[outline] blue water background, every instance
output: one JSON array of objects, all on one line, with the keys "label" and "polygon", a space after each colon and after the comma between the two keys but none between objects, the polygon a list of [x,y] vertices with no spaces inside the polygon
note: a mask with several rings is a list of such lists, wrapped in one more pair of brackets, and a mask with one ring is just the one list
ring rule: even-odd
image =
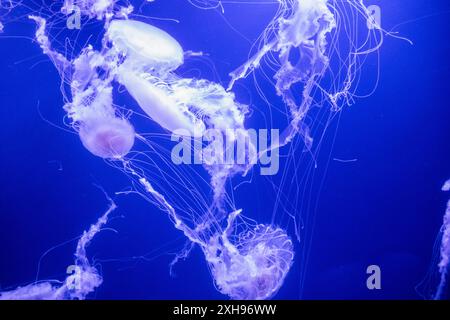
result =
[{"label": "blue water background", "polygon": [[[373,0],[369,3],[382,6],[383,26],[388,29],[405,22],[395,29],[414,42],[413,46],[395,38],[386,38],[380,54],[381,75],[378,88],[374,94],[343,110],[335,136],[333,130],[326,139],[336,138],[333,150],[321,157],[359,160],[351,163],[330,162],[320,194],[315,195],[318,205],[314,213],[315,221],[304,227],[315,231],[308,247],[311,253],[307,262],[303,261],[305,248],[297,243],[295,263],[276,299],[391,299],[420,298],[414,288],[423,278],[432,260],[432,250],[448,197],[439,188],[450,175],[449,119],[450,58],[450,5],[447,0],[379,1]],[[62,98],[59,89],[60,79],[55,69],[32,40],[35,25],[23,18],[8,23],[0,41],[0,289],[9,289],[35,280],[39,260],[45,251],[77,236],[107,208],[107,200],[94,184],[100,184],[110,195],[131,185],[128,178],[85,150],[76,135],[55,126],[63,126]],[[91,298],[106,299],[203,299],[224,298],[215,288],[201,252],[197,247],[188,259],[176,265],[174,278],[169,275],[169,263],[184,244],[184,237],[175,230],[167,216],[138,196],[117,197],[119,207],[108,227],[118,232],[104,231],[95,238],[87,253],[101,265],[104,283]],[[226,5],[227,22],[217,12],[199,10],[182,1],[157,1],[142,10],[151,16],[178,19],[180,23],[153,19],[149,21],[173,35],[185,49],[207,53],[217,69],[219,80],[227,84],[227,73],[244,61],[251,46],[243,37],[254,40],[274,13],[274,6]],[[75,241],[51,250],[41,261],[39,279],[64,279],[66,266],[71,264]],[[249,216],[265,221],[273,214],[270,205],[258,205],[272,202],[254,187],[238,198],[240,207],[259,207],[259,212],[248,212]],[[382,290],[366,289],[366,266],[378,264],[382,271]],[[241,90],[236,97],[245,101],[251,96],[258,102],[256,91]],[[214,78],[210,66],[199,64],[199,76]],[[360,88],[369,90],[373,83],[362,81]],[[374,68],[369,65],[368,72],[373,80]],[[147,259],[136,258],[145,255]]]}]

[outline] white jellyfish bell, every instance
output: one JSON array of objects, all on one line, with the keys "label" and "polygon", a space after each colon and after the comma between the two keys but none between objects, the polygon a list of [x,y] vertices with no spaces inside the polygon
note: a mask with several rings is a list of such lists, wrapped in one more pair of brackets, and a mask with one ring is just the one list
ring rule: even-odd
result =
[{"label": "white jellyfish bell", "polygon": [[164,31],[151,25],[141,22],[133,20],[112,20],[107,30],[106,35],[111,42],[113,48],[128,57],[127,61],[129,67],[132,63],[134,67],[154,67],[160,70],[174,70],[184,62],[184,55],[182,47],[174,38]]}]

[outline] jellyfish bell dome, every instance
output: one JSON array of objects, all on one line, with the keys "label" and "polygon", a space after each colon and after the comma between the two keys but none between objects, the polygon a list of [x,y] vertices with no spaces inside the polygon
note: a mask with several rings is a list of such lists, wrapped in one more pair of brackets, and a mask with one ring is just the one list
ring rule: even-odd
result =
[{"label": "jellyfish bell dome", "polygon": [[180,44],[171,36],[163,30],[142,22],[133,20],[112,20],[107,30],[106,35],[110,42],[112,42],[114,48],[124,54],[132,57],[131,62],[145,66],[151,66],[159,69],[174,70],[183,63],[184,57],[183,50]]},{"label": "jellyfish bell dome", "polygon": [[79,133],[83,146],[93,154],[104,159],[119,159],[124,157],[130,151],[134,144],[135,134],[134,128],[126,119],[118,118],[103,118],[84,121],[80,124]]}]

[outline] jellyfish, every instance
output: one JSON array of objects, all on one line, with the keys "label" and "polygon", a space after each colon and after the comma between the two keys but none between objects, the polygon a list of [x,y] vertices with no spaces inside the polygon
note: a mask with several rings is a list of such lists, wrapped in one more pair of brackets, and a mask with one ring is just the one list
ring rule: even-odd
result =
[{"label": "jellyfish", "polygon": [[[335,41],[339,35],[342,23],[339,19],[340,10],[345,11],[341,6],[348,5],[351,9],[356,11],[355,18],[361,17],[363,21],[372,21],[369,11],[362,1],[352,0],[345,1],[321,0],[297,0],[293,1],[279,0],[279,10],[262,35],[256,51],[251,58],[238,68],[230,73],[231,80],[227,89],[232,90],[237,80],[247,77],[258,69],[263,67],[265,59],[277,65],[273,77],[275,90],[289,109],[289,124],[282,133],[278,142],[269,147],[269,149],[279,148],[288,144],[299,134],[302,138],[306,148],[311,149],[313,138],[305,121],[312,107],[322,105],[315,101],[315,91],[320,91],[331,106],[332,110],[339,111],[342,105],[341,100],[348,104],[351,100],[353,80],[355,79],[356,68],[358,64],[358,58],[377,51],[382,44],[382,40],[372,39],[377,31],[382,39],[385,32],[380,26],[374,25],[372,29],[368,31],[366,39],[360,44],[353,34],[345,34],[349,41],[349,53],[344,57],[348,60],[345,65],[339,65],[337,74],[345,72],[341,83],[338,76],[333,76],[333,87],[330,91],[323,87],[322,80],[330,70],[330,56],[335,48],[329,45],[329,41]],[[374,47],[366,48],[371,39],[376,42]],[[356,22],[350,20],[350,24],[359,23],[357,18]],[[298,59],[291,59],[296,55]],[[301,85],[301,89],[296,85]]]},{"label": "jellyfish", "polygon": [[84,121],[80,127],[79,133],[83,146],[93,154],[102,158],[121,158],[127,154],[131,149],[134,143],[134,137],[135,135],[133,127],[124,119],[119,119],[115,117],[111,118],[93,119],[88,121]]},{"label": "jellyfish", "polygon": [[118,115],[113,105],[111,79],[101,79],[95,69],[102,66],[105,59],[88,46],[73,63],[67,60],[63,55],[52,50],[50,42],[45,32],[46,20],[36,16],[29,17],[39,25],[36,34],[36,38],[44,53],[48,54],[57,67],[61,74],[65,74],[70,78],[73,101],[66,103],[64,107],[73,124],[74,129],[78,132],[83,145],[94,155],[104,158],[121,158],[130,151],[134,143],[135,134],[133,126],[122,116]]},{"label": "jellyfish", "polygon": [[[440,249],[440,260],[438,264],[440,275],[440,280],[435,294],[433,299],[437,300],[441,299],[446,285],[447,276],[450,260],[450,201],[449,199],[447,206],[445,214],[443,220],[443,224],[441,230],[442,235]],[[450,179],[442,186],[442,191],[450,191]]]},{"label": "jellyfish", "polygon": [[242,300],[257,300],[268,299],[275,295],[280,288],[293,262],[294,253],[292,240],[282,228],[275,228],[271,225],[257,224],[252,227],[246,226],[244,230],[236,234],[232,234],[235,228],[235,220],[242,211],[238,210],[228,215],[228,223],[223,233],[211,238],[205,252],[215,283],[219,291],[233,299]]},{"label": "jellyfish", "polygon": [[[447,299],[446,294],[446,289],[448,289],[448,274],[450,259],[450,199],[446,205],[446,209],[442,220],[442,224],[435,240],[433,251],[432,260],[426,273],[425,276],[419,284],[415,287],[416,291],[423,299],[432,300],[438,300]],[[442,191],[446,192],[450,191],[450,180],[447,180],[441,188]]]},{"label": "jellyfish", "polygon": [[[160,193],[155,190],[145,178],[140,178],[141,184],[146,188],[147,192],[152,194],[168,213],[174,223],[175,227],[183,232],[189,240],[200,246],[210,269],[215,284],[219,291],[233,299],[243,299],[256,300],[268,299],[275,295],[282,285],[287,274],[293,264],[294,252],[292,240],[282,228],[276,228],[271,225],[257,224],[244,218],[238,224],[237,219],[241,214],[243,210],[236,210],[228,215],[226,226],[222,229],[208,234],[206,238],[201,236],[204,234],[199,226],[194,230],[189,228],[178,216],[176,212]],[[190,246],[186,250],[191,250]]]}]

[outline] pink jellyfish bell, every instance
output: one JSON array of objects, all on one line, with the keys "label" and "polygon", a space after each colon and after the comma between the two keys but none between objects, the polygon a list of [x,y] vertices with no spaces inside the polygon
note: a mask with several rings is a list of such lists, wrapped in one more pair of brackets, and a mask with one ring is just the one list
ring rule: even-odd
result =
[{"label": "pink jellyfish bell", "polygon": [[122,158],[129,153],[134,144],[135,133],[133,127],[126,119],[120,118],[101,118],[99,119],[94,119],[83,122],[80,126],[79,135],[82,142],[85,148],[95,155],[107,159],[118,159]]}]

